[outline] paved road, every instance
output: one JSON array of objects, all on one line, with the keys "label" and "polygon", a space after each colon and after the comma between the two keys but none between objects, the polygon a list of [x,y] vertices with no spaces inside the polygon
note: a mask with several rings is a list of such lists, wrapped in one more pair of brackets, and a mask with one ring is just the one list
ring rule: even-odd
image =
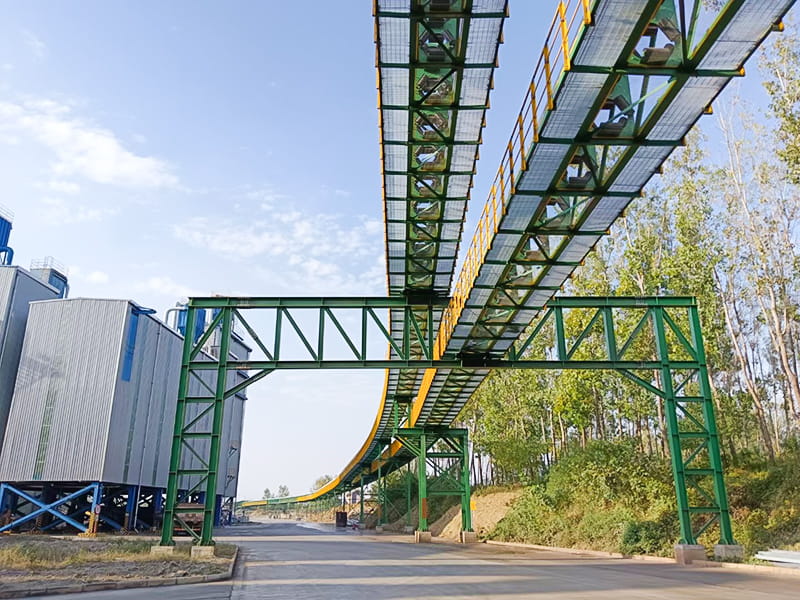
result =
[{"label": "paved road", "polygon": [[598,558],[479,545],[463,546],[440,544],[414,545],[406,537],[363,535],[350,531],[337,533],[321,526],[314,528],[295,523],[278,521],[266,524],[242,526],[221,531],[217,539],[239,543],[241,551],[236,580],[224,583],[82,594],[80,600],[142,600],[156,598],[180,600],[208,600],[305,599],[347,600],[474,599],[478,598],[550,600],[650,599],[681,600],[798,600],[800,580],[758,576],[746,572],[715,569],[682,568],[674,564]]}]

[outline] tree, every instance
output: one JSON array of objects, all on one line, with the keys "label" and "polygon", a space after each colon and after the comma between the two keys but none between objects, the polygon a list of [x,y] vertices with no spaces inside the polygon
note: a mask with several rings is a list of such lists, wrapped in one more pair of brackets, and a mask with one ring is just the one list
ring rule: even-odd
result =
[{"label": "tree", "polygon": [[325,474],[317,478],[312,485],[311,491],[315,491],[320,489],[328,483],[334,479],[329,475]]},{"label": "tree", "polygon": [[278,498],[282,498],[290,496],[290,492],[289,488],[285,485],[281,485],[278,487],[277,496]]},{"label": "tree", "polygon": [[262,498],[263,500],[267,500],[273,497],[273,496],[269,488],[265,488]]}]

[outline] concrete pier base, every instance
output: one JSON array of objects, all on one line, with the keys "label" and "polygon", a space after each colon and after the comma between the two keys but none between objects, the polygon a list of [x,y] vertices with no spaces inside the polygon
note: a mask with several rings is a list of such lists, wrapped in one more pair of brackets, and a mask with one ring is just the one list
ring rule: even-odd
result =
[{"label": "concrete pier base", "polygon": [[432,540],[432,535],[430,531],[414,531],[415,539],[415,543],[430,543]]},{"label": "concrete pier base", "polygon": [[215,556],[215,546],[192,546],[191,551],[191,558],[211,558]]},{"label": "concrete pier base", "polygon": [[464,544],[470,544],[478,542],[477,533],[470,531],[460,531],[460,542]]},{"label": "concrete pier base", "polygon": [[741,562],[744,557],[744,550],[742,545],[730,545],[718,544],[714,546],[714,555],[716,560],[732,562]]},{"label": "concrete pier base", "polygon": [[413,526],[407,525],[403,527],[403,533],[406,534],[410,534],[414,533],[415,530]]},{"label": "concrete pier base", "polygon": [[170,556],[174,555],[175,551],[175,546],[167,546],[155,545],[150,548],[150,554],[156,556]]},{"label": "concrete pier base", "polygon": [[384,526],[382,525],[377,525],[375,528],[375,532],[380,534],[384,532]]},{"label": "concrete pier base", "polygon": [[675,555],[675,559],[678,564],[685,565],[691,564],[695,560],[706,560],[706,553],[704,545],[688,544],[676,544],[674,547]]}]

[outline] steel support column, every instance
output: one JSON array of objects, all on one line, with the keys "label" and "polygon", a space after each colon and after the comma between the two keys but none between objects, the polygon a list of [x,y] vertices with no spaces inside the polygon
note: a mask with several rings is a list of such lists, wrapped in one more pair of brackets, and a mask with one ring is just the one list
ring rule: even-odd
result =
[{"label": "steel support column", "polygon": [[360,478],[359,506],[359,524],[363,525],[364,521],[365,513],[364,515],[365,510],[364,501],[364,486],[363,473]]},{"label": "steel support column", "polygon": [[419,444],[419,453],[417,457],[418,466],[418,531],[423,532],[428,531],[428,510],[427,465],[427,437],[423,430],[418,436]]},{"label": "steel support column", "polygon": [[413,476],[411,469],[411,463],[409,462],[407,469],[405,472],[406,494],[406,527],[412,527],[411,518],[412,505],[411,498],[411,491]]}]

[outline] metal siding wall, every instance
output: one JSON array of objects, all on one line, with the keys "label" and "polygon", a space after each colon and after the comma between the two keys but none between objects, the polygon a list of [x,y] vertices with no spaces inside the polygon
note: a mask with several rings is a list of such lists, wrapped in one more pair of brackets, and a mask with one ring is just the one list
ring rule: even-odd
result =
[{"label": "metal siding wall", "polygon": [[[197,377],[191,376],[189,381],[188,396],[207,397],[214,395],[199,382]],[[182,468],[195,469],[203,467],[198,459],[184,447],[181,457]],[[210,410],[191,430],[198,432],[210,431],[212,424],[212,415]],[[186,416],[185,423],[189,422],[201,413],[208,405],[188,404],[186,408]],[[196,439],[192,441],[192,446],[200,456],[207,457],[209,453],[209,441],[202,439]],[[201,371],[199,375],[206,386],[214,391],[216,383],[216,371]],[[192,487],[199,481],[199,476],[183,477],[179,484],[179,489],[187,489]]]},{"label": "metal siding wall", "polygon": [[[37,305],[32,305],[28,326],[23,345],[16,384],[9,414],[5,438],[0,457],[0,481],[28,481],[33,479],[39,435],[33,435],[31,424],[36,421],[40,423],[52,372],[52,360],[39,349],[45,348],[51,337],[51,332],[44,327],[36,325],[37,319]],[[46,310],[43,304],[39,310]],[[51,308],[61,308],[57,305]]]},{"label": "metal siding wall", "polygon": [[0,448],[2,448],[3,438],[12,400],[20,359],[28,316],[29,302],[57,298],[57,292],[19,267],[0,267],[0,341]]},{"label": "metal siding wall", "polygon": [[[234,420],[234,407],[235,401],[233,397],[226,399],[224,405],[222,434],[220,440],[220,453],[219,470],[217,484],[217,494],[224,496],[227,488],[228,467],[230,460],[231,436],[232,425]],[[227,375],[226,387],[229,389],[238,383],[238,378],[236,372],[228,372]]]},{"label": "metal siding wall", "polygon": [[233,334],[231,337],[229,352],[239,360],[245,360],[249,357],[251,350],[238,336],[237,334]]},{"label": "metal siding wall", "polygon": [[100,480],[102,476],[116,374],[119,368],[121,349],[121,330],[125,315],[125,303],[82,299],[40,302],[32,303],[3,453],[0,463],[0,481],[83,481]]},{"label": "metal siding wall", "polygon": [[[141,481],[142,461],[145,450],[145,442],[158,342],[160,325],[157,321],[145,315],[139,315],[133,354],[133,358],[130,381],[122,380],[121,371],[116,374],[117,378],[110,427],[109,441],[106,453],[103,481],[131,485],[148,485]],[[124,354],[132,319],[133,305],[126,302],[127,312],[122,333],[123,344],[122,353]]]},{"label": "metal siding wall", "polygon": [[4,335],[13,289],[16,282],[16,267],[0,267],[0,335]]},{"label": "metal siding wall", "polygon": [[108,436],[116,383],[122,357],[123,339],[127,303],[118,301],[82,299],[54,301],[48,304],[63,304],[62,320],[44,324],[55,331],[60,329],[60,335],[50,342],[57,362],[63,361],[64,367],[59,383],[55,416],[46,453],[45,469],[40,478],[45,481],[72,481],[103,480],[107,446],[115,441]]},{"label": "metal siding wall", "polygon": [[141,480],[143,485],[166,488],[168,472],[180,373],[183,339],[175,332],[167,328],[161,328],[159,337],[148,419],[147,436],[145,442],[145,454],[143,458]]},{"label": "metal siding wall", "polygon": [[[246,397],[242,394],[238,394],[228,400],[231,405],[230,418],[226,425],[229,430],[229,449],[226,472],[226,485],[222,494],[227,497],[235,497],[238,489],[238,476],[240,463],[244,414]],[[237,385],[247,378],[240,373],[236,372],[234,384]]]}]

